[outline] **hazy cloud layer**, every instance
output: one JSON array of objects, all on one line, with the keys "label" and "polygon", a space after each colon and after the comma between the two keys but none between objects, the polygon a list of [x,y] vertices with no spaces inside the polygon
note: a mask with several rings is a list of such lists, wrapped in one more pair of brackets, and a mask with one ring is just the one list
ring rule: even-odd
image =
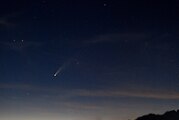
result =
[{"label": "hazy cloud layer", "polygon": [[0,17],[0,26],[9,27],[13,27],[17,25],[13,22],[11,21],[19,15],[21,14],[19,13],[16,12],[16,13],[7,14],[7,15]]},{"label": "hazy cloud layer", "polygon": [[140,89],[142,90],[95,90],[97,91],[80,90],[76,93],[74,93],[80,96],[93,97],[136,97],[143,98],[160,99],[179,99],[179,92],[173,91],[169,91],[161,90],[157,91],[151,90],[144,90]]},{"label": "hazy cloud layer", "polygon": [[152,37],[150,34],[144,33],[115,33],[113,34],[109,34],[99,35],[95,37],[88,40],[84,41],[84,43],[89,44],[104,43],[114,42],[118,42],[122,41],[125,42],[139,40],[144,40],[148,39]]},{"label": "hazy cloud layer", "polygon": [[108,88],[97,90],[78,89],[73,89],[71,90],[63,88],[44,88],[36,86],[28,85],[15,85],[5,84],[1,84],[0,87],[2,89],[16,89],[25,90],[34,91],[58,93],[65,93],[65,95],[63,94],[65,97],[81,97],[79,96],[88,97],[135,97],[142,98],[159,99],[179,99],[179,93],[178,91],[170,90],[172,91],[164,90],[153,90],[152,88],[150,89],[130,89],[125,89],[121,90],[117,89],[108,89]]}]

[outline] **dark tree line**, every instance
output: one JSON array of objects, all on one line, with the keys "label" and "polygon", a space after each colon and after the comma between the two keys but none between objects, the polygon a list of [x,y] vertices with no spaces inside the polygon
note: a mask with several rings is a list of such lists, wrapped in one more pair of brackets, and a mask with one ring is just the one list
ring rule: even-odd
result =
[{"label": "dark tree line", "polygon": [[161,115],[154,114],[150,114],[142,116],[137,118],[136,120],[179,120],[179,110],[175,111],[176,110],[171,110],[173,111],[169,111]]}]

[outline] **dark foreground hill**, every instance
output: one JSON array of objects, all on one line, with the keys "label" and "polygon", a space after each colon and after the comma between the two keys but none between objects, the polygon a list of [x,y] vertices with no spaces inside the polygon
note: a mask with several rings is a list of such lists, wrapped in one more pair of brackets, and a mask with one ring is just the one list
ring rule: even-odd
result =
[{"label": "dark foreground hill", "polygon": [[151,114],[145,115],[137,118],[136,120],[179,120],[179,110],[175,111],[174,109],[173,111],[169,111],[163,114],[164,115]]}]

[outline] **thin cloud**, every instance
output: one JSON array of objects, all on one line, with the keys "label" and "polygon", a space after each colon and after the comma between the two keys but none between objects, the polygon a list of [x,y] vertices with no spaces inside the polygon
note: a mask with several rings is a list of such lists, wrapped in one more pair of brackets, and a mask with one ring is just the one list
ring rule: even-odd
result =
[{"label": "thin cloud", "polygon": [[[67,98],[80,97],[109,97],[107,98],[116,97],[131,97],[140,98],[157,99],[163,99],[174,100],[178,100],[179,98],[179,93],[178,91],[170,90],[171,91],[163,90],[153,90],[152,88],[147,90],[145,89],[125,89],[121,90],[113,89],[104,89],[96,90],[78,89],[69,89],[71,90],[64,88],[47,88],[38,86],[28,85],[24,84],[24,85],[3,84],[1,84],[0,87],[0,89],[16,89],[33,91],[44,92],[58,93],[61,95],[63,92],[63,97]],[[56,96],[57,98],[60,97],[58,98],[62,97],[58,95]]]},{"label": "thin cloud", "polygon": [[143,98],[160,99],[179,99],[179,92],[175,91],[168,91],[162,90],[164,91],[160,90],[156,91],[152,90],[146,90],[148,91],[144,90],[91,90],[93,91],[85,90],[79,90],[79,91],[75,93],[77,95],[87,97],[134,97]]},{"label": "thin cloud", "polygon": [[15,24],[13,24],[8,21],[4,19],[0,19],[0,25],[3,26],[10,27],[8,26],[13,26]]},{"label": "thin cloud", "polygon": [[106,34],[97,36],[88,40],[84,41],[85,44],[91,44],[104,43],[108,43],[113,42],[111,43],[116,42],[123,41],[125,42],[139,40],[145,40],[151,37],[151,35],[144,33],[117,33],[115,34]]},{"label": "thin cloud", "polygon": [[0,87],[0,89],[17,89],[30,90],[37,90],[37,88],[33,86],[25,84],[20,85],[16,84],[1,84]]},{"label": "thin cloud", "polygon": [[[0,84],[0,89],[7,89],[22,90],[34,91],[39,92],[44,92],[59,93],[65,93],[69,95],[70,91],[69,93],[70,90],[68,90],[62,87],[52,87],[54,88],[51,87],[39,86],[28,84]],[[72,96],[71,94],[70,96]]]},{"label": "thin cloud", "polygon": [[18,12],[14,13],[8,14],[7,15],[0,17],[0,26],[9,27],[13,27],[17,25],[13,22],[12,21],[13,18],[17,17],[20,13],[16,13]]},{"label": "thin cloud", "polygon": [[25,84],[1,84],[0,87],[0,89],[11,89],[20,90],[35,91],[39,91],[46,92],[48,91],[51,92],[49,91],[54,92],[54,90],[52,89],[43,88],[38,86],[36,86]]},{"label": "thin cloud", "polygon": [[65,108],[73,109],[76,110],[74,109],[87,110],[98,110],[104,108],[102,106],[93,104],[94,103],[90,103],[86,104],[88,103],[83,103],[75,102],[69,101],[71,102],[58,102],[54,103],[58,106],[59,105],[64,107]]}]

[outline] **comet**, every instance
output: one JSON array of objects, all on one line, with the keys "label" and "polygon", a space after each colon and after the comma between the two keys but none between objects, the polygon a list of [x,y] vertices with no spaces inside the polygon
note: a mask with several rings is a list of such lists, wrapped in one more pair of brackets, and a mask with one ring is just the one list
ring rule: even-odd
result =
[{"label": "comet", "polygon": [[63,67],[59,67],[59,69],[55,72],[54,77],[55,77],[62,71]]},{"label": "comet", "polygon": [[60,66],[53,76],[55,77],[59,74],[65,69],[67,68],[65,67],[67,67],[71,64],[72,60],[69,60],[63,64],[61,65],[63,66]]},{"label": "comet", "polygon": [[79,65],[79,61],[77,59],[71,58],[73,59],[70,59],[63,63],[54,74],[54,75],[52,76],[57,77],[57,75],[58,75],[65,69],[70,65],[75,63],[75,64]]}]

